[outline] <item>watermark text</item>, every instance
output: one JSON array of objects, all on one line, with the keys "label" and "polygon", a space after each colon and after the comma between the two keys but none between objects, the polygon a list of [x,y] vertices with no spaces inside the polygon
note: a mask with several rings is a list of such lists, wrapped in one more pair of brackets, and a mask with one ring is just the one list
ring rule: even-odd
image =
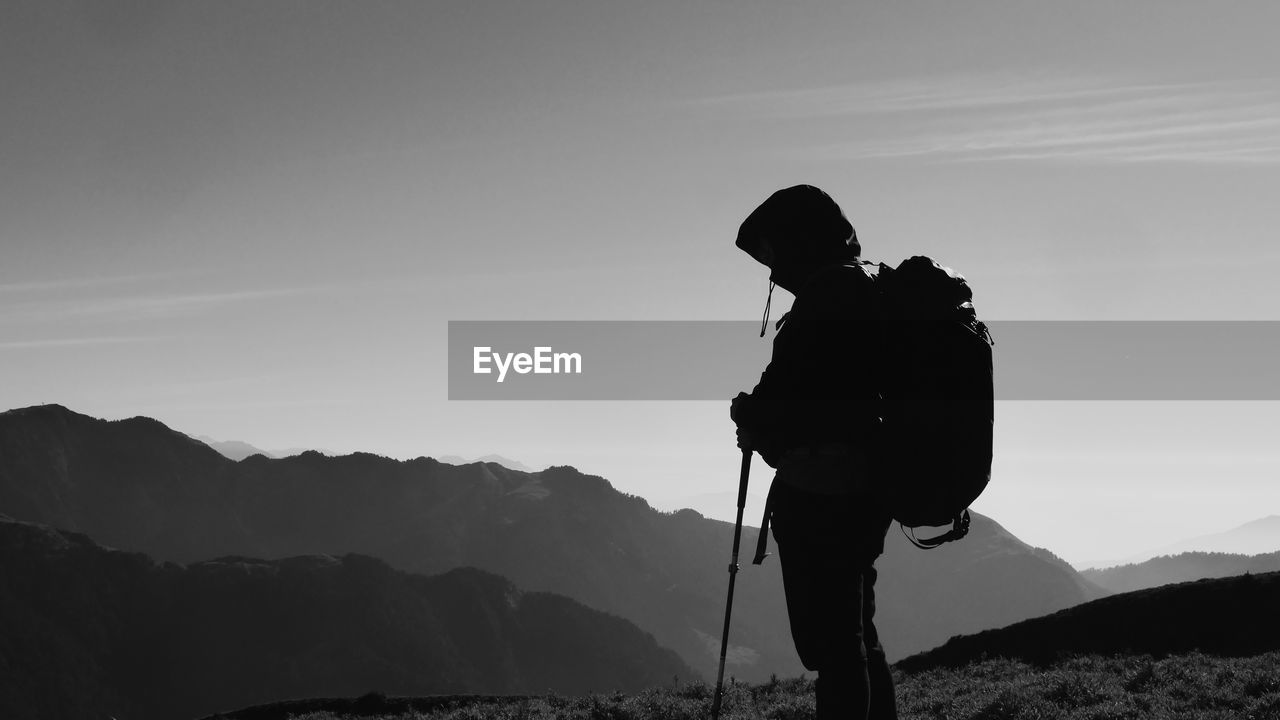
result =
[{"label": "watermark text", "polygon": [[518,374],[582,374],[582,357],[580,353],[554,352],[551,346],[536,346],[532,354],[523,352],[518,353],[512,352],[507,353],[495,352],[488,346],[474,346],[473,351],[473,374],[493,374],[496,368],[497,382],[503,383],[509,371],[513,370]]}]

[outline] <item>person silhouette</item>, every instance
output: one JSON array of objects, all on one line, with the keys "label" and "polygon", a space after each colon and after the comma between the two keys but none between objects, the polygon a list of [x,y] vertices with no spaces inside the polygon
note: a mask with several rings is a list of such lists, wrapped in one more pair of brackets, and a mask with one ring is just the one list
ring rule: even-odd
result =
[{"label": "person silhouette", "polygon": [[818,720],[856,718],[897,719],[893,682],[874,622],[875,561],[882,551],[891,516],[875,499],[867,450],[880,422],[879,397],[874,380],[879,356],[874,276],[860,258],[861,249],[855,231],[836,202],[816,186],[800,185],[777,191],[748,216],[740,228],[735,244],[770,269],[770,294],[760,332],[764,334],[775,284],[796,296],[791,309],[778,322],[770,361],[751,393],[741,393],[731,402],[730,417],[736,423],[739,448],[755,450],[776,472],[768,493],[755,562],[761,562],[771,525],[781,564],[788,616],[795,647],[804,667],[819,674],[814,687]]}]

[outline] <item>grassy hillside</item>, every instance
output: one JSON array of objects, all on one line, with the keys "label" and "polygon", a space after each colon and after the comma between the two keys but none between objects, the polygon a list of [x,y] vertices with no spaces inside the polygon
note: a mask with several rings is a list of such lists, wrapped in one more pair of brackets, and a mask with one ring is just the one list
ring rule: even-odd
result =
[{"label": "grassy hillside", "polygon": [[[1008,660],[988,660],[955,669],[936,669],[912,675],[896,672],[900,718],[906,720],[1223,720],[1280,718],[1280,651],[1246,658],[1222,658],[1193,654],[1156,659],[1149,656],[1078,656],[1043,668]],[[649,690],[635,695],[498,699],[441,699],[416,701],[367,697],[354,702],[330,703],[332,709],[308,709],[301,705],[265,707],[226,716],[230,720],[283,720],[290,715],[298,720],[336,720],[354,715],[391,720],[704,720],[709,716],[712,689],[702,683]],[[728,685],[722,716],[726,720],[807,720],[813,717],[812,682],[803,678],[755,685]]]},{"label": "grassy hillside", "polygon": [[941,666],[957,667],[987,656],[1013,658],[1035,663],[1048,663],[1063,655],[1086,654],[1141,653],[1168,655],[1199,651],[1222,656],[1248,656],[1280,648],[1280,624],[1275,621],[1280,602],[1280,572],[1178,584],[1112,596],[1010,626],[952,639],[942,646],[901,661],[898,666],[911,672]]}]

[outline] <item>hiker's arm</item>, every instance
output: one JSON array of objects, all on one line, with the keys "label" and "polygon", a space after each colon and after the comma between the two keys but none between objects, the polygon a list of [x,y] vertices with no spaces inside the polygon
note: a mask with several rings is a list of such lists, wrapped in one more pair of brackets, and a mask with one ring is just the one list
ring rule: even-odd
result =
[{"label": "hiker's arm", "polygon": [[787,436],[786,430],[794,418],[792,407],[796,393],[791,345],[794,338],[789,321],[775,339],[773,356],[751,393],[739,393],[731,405],[731,417],[738,426],[738,445],[742,448],[749,447],[758,452],[769,465],[776,467],[782,455],[793,443]]},{"label": "hiker's arm", "polygon": [[872,298],[869,294],[869,286],[843,272],[819,277],[798,296],[786,321],[775,338],[772,359],[752,393],[741,395],[734,405],[734,419],[750,436],[756,448],[766,447],[779,454],[794,446],[817,440],[820,425],[841,421],[846,409],[840,401],[848,396],[849,384],[867,381],[859,370],[869,349],[861,341],[870,323]]},{"label": "hiker's arm", "polygon": [[775,338],[772,358],[752,392],[740,394],[733,404],[732,417],[738,425],[750,438],[754,449],[778,455],[796,443],[788,431],[795,428],[797,413],[803,413],[812,402],[808,387],[830,371],[822,367],[832,362],[825,351],[824,345],[833,331],[832,306],[822,292],[808,292],[794,303],[788,318]]}]

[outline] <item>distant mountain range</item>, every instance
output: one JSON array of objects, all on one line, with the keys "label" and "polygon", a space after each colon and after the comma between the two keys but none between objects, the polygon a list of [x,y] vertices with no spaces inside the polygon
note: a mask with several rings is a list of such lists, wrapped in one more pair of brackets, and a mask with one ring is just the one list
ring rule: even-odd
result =
[{"label": "distant mountain range", "polygon": [[1125,565],[1103,569],[1089,569],[1080,573],[1088,580],[1111,592],[1120,593],[1200,579],[1226,577],[1248,573],[1255,574],[1280,571],[1280,552],[1257,555],[1193,552],[1159,557],[1141,563]]},{"label": "distant mountain range", "polygon": [[457,465],[464,465],[474,463],[492,463],[500,465],[508,469],[526,472],[535,472],[535,469],[517,460],[494,454],[490,454],[470,459],[466,459],[460,456],[452,455],[441,456],[436,459],[443,463]]},{"label": "distant mountain range", "polygon": [[[602,479],[559,466],[530,474],[487,462],[454,467],[429,458],[400,461],[362,453],[330,458],[315,451],[280,460],[257,455],[236,463],[203,444],[146,417],[106,422],[54,405],[0,412],[0,513],[88,534],[98,542],[187,563],[225,555],[276,558],[323,553],[371,555],[401,570],[432,575],[468,565],[501,575],[526,590],[553,592],[630,620],[675,652],[704,677],[714,677],[733,525],[691,512],[659,513],[640,498],[618,492]],[[975,516],[969,538],[931,552],[914,549],[893,528],[880,569],[877,621],[892,658],[931,648],[951,636],[1004,625],[1078,604],[1104,593],[1050,553],[1026,546],[989,518]],[[758,567],[743,564],[735,599],[728,673],[747,681],[802,672],[791,642],[777,559]],[[745,528],[742,553],[748,559],[758,531]]]},{"label": "distant mountain range", "polygon": [[1269,515],[1223,532],[1194,537],[1119,560],[1097,561],[1076,565],[1082,569],[1097,569],[1140,563],[1153,558],[1189,553],[1218,553],[1240,555],[1256,555],[1280,552],[1280,515]]},{"label": "distant mountain range", "polygon": [[[737,488],[733,487],[727,490],[665,498],[658,500],[648,499],[651,504],[661,509],[672,511],[683,509],[691,509],[708,518],[732,522],[736,516]],[[759,492],[748,492],[745,503],[744,519],[753,524],[757,523],[762,514],[766,499],[764,494],[769,490],[766,482],[760,481]]]},{"label": "distant mountain range", "polygon": [[229,557],[182,566],[100,546],[83,535],[0,517],[0,668],[0,718],[156,718],[193,717],[288,697],[362,694],[372,690],[409,695],[480,692],[581,694],[645,688],[694,675],[677,655],[628,622],[553,594],[522,592],[505,579],[474,569],[458,569],[432,578],[395,571],[378,559],[361,556],[308,556],[269,561]]},{"label": "distant mountain range", "polygon": [[[964,539],[926,552],[908,544],[897,525],[891,526],[877,584],[877,627],[889,645],[903,648],[891,654],[891,660],[935,646],[953,636],[1006,625],[1021,619],[1037,617],[1104,596],[1108,593],[1077,574],[1067,562],[1048,551],[1025,544],[992,519],[975,513],[969,533]],[[900,638],[909,638],[917,642],[900,645]]]},{"label": "distant mountain range", "polygon": [[299,447],[280,449],[264,450],[244,441],[234,440],[220,441],[205,435],[196,435],[195,438],[216,450],[227,458],[238,461],[256,454],[260,454],[270,458],[284,458],[310,451],[315,451],[327,455],[336,454],[320,448],[303,448]]},{"label": "distant mountain range", "polygon": [[1007,657],[1043,665],[1073,654],[1116,654],[1135,653],[1162,656],[1197,651],[1220,656],[1248,656],[1280,649],[1280,623],[1275,622],[1276,609],[1280,607],[1280,572],[1190,582],[1110,596],[1046,616],[950,640],[942,646],[898,662],[899,669],[914,672],[940,666],[957,667],[984,657]]},{"label": "distant mountain range", "polygon": [[273,458],[285,456],[281,454],[263,450],[245,442],[237,440],[219,441],[207,436],[199,435],[196,439],[206,444],[228,458],[237,461],[258,454]]},{"label": "distant mountain range", "polygon": [[[259,454],[269,458],[285,458],[311,451],[315,451],[325,455],[336,454],[316,448],[290,448],[282,450],[264,450],[244,441],[236,440],[220,441],[205,435],[198,435],[194,438],[199,440],[229,459],[237,461]],[[526,472],[534,472],[534,469],[518,461],[494,454],[490,454],[471,459],[467,459],[457,455],[445,455],[437,458],[440,462],[455,465],[464,465],[478,462],[499,464],[506,468]]]}]

